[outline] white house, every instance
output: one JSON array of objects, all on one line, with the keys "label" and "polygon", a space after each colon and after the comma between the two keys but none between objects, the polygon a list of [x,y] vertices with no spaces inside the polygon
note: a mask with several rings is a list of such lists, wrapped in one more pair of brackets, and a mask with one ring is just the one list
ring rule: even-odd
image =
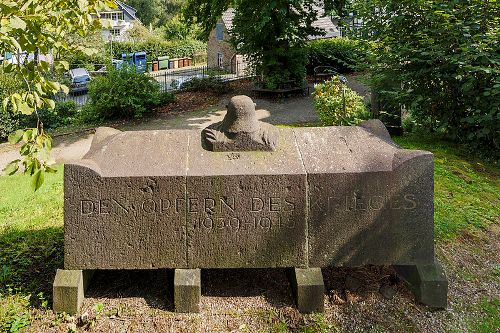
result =
[{"label": "white house", "polygon": [[129,29],[135,24],[141,24],[136,15],[137,10],[130,6],[120,1],[115,1],[117,8],[106,11],[100,12],[100,18],[108,20],[111,22],[111,26],[106,28],[102,30],[102,36],[105,41],[124,41],[125,32]]}]

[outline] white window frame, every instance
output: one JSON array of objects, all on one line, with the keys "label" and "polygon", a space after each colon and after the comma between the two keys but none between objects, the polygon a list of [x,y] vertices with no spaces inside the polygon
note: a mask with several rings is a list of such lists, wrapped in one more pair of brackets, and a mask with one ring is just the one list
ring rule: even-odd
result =
[{"label": "white window frame", "polygon": [[217,52],[217,64],[219,68],[223,68],[224,66],[224,54],[219,52],[218,54]]}]

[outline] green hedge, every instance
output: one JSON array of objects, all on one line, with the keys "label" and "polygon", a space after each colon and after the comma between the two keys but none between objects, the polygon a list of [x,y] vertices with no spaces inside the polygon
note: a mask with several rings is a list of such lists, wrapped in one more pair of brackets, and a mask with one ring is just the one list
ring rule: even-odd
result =
[{"label": "green hedge", "polygon": [[367,60],[370,50],[370,44],[356,40],[345,38],[334,38],[330,39],[322,39],[311,41],[307,44],[307,48],[309,61],[309,70],[310,74],[314,67],[321,66],[332,66],[342,73],[357,71],[364,69],[367,65]]},{"label": "green hedge", "polygon": [[126,42],[113,42],[113,54],[116,59],[121,59],[121,55],[124,53],[131,53],[144,51],[147,55],[147,61],[157,60],[161,56],[169,56],[170,58],[187,57],[193,58],[196,55],[202,53],[206,53],[207,44],[197,40],[184,40],[182,41],[146,41],[138,43]]}]

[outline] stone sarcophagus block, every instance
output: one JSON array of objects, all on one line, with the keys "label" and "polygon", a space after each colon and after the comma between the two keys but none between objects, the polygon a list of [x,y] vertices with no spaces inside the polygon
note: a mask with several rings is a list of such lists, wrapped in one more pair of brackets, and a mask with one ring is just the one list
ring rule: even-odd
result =
[{"label": "stone sarcophagus block", "polygon": [[[145,269],[168,268],[188,270],[184,274],[196,276],[196,269],[215,268],[294,268],[305,276],[296,281],[318,280],[317,270],[310,279],[307,275],[309,269],[330,266],[395,265],[406,280],[425,284],[427,278],[418,272],[428,272],[441,283],[427,284],[439,286],[425,293],[439,294],[427,304],[439,307],[446,306],[446,279],[434,257],[433,230],[433,158],[432,153],[400,149],[392,140],[381,122],[373,120],[356,127],[339,127],[278,129],[257,121],[253,112],[246,114],[243,105],[248,100],[238,97],[233,99],[223,122],[211,126],[203,131],[162,131],[122,132],[107,128],[98,129],[90,150],[83,160],[65,165],[65,243],[64,264],[67,271],[106,269]],[[308,301],[304,309],[322,309],[323,305]],[[323,289],[315,282],[315,292],[321,294]]]}]

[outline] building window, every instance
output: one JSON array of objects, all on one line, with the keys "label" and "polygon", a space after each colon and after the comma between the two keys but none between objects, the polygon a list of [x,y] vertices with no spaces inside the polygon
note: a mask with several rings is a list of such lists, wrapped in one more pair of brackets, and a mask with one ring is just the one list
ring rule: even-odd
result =
[{"label": "building window", "polygon": [[223,68],[224,66],[224,58],[223,54],[219,53],[218,52],[217,57],[218,55],[217,62],[218,67]]},{"label": "building window", "polygon": [[223,41],[224,39],[224,25],[222,23],[218,23],[216,26],[216,37],[218,41]]},{"label": "building window", "polygon": [[110,35],[114,37],[116,36],[120,36],[120,29],[110,29],[109,31]]},{"label": "building window", "polygon": [[124,18],[123,12],[105,12],[107,13],[102,13],[101,18],[106,19],[112,20],[114,21],[123,20]]}]

